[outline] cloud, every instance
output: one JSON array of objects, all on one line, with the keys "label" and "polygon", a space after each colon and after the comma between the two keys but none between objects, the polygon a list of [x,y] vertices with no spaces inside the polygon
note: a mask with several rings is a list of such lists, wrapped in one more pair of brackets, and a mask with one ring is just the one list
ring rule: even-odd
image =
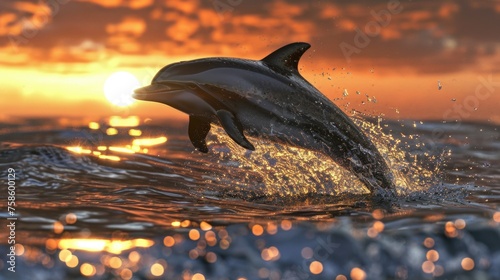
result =
[{"label": "cloud", "polygon": [[180,0],[174,1],[164,0],[164,6],[168,8],[170,10],[176,10],[180,11],[184,14],[192,14],[196,13],[199,9],[200,8],[199,6],[200,4],[198,0]]},{"label": "cloud", "polygon": [[[139,58],[155,55],[177,56],[230,55],[260,56],[279,46],[292,41],[309,41],[323,61],[333,61],[339,64],[365,68],[375,64],[389,69],[408,68],[421,72],[453,72],[473,65],[481,58],[497,55],[500,41],[495,26],[500,26],[500,4],[491,2],[450,2],[428,1],[400,2],[401,12],[390,14],[390,23],[381,27],[377,35],[369,37],[369,44],[353,55],[349,64],[339,46],[343,42],[353,45],[357,29],[364,30],[367,24],[376,21],[375,15],[383,16],[384,11],[388,9],[388,0],[369,1],[370,5],[358,2],[307,2],[296,0],[279,0],[256,3],[248,1],[221,1],[227,5],[223,14],[209,1],[98,0],[48,1],[27,0],[21,1],[12,0],[0,2],[0,48],[7,53],[0,56],[2,64],[77,63],[99,59],[103,53],[114,53],[136,57],[135,66],[147,60]],[[65,4],[53,5],[60,2]]]},{"label": "cloud", "polygon": [[15,25],[17,20],[17,18],[16,14],[8,12],[9,13],[4,13],[0,14],[0,36],[3,36],[8,35],[12,33],[19,34],[21,30],[20,31],[20,26],[17,27],[17,30],[14,30],[13,25]]},{"label": "cloud", "polygon": [[108,0],[104,1],[100,0],[79,0],[77,1],[92,3],[107,8],[112,8],[125,7],[133,9],[140,9],[151,6],[154,2],[154,0]]},{"label": "cloud", "polygon": [[183,42],[187,40],[198,30],[199,26],[198,21],[191,19],[187,17],[181,17],[177,20],[167,28],[165,32],[167,37],[172,40]]}]

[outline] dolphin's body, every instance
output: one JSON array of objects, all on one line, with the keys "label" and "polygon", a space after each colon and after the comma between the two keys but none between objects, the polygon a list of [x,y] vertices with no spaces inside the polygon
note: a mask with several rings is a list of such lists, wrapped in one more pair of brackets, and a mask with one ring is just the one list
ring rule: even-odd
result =
[{"label": "dolphin's body", "polygon": [[135,99],[159,102],[173,107],[189,115],[189,136],[192,143],[199,151],[206,153],[208,149],[205,140],[212,123],[222,126],[230,137],[241,146],[254,151],[254,147],[244,135],[267,138],[277,142],[319,151],[329,156],[340,165],[354,173],[372,192],[383,189],[394,190],[393,176],[383,158],[374,145],[341,110],[301,76],[298,71],[298,62],[303,53],[311,46],[306,43],[292,43],[277,50],[261,60],[251,60],[232,58],[208,58],[176,63],[167,66],[160,70],[153,79],[151,85],[136,90],[134,95]]}]

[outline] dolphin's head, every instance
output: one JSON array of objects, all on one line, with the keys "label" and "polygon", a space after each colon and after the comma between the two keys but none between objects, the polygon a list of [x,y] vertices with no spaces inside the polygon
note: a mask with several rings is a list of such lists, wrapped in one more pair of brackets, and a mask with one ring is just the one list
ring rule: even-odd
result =
[{"label": "dolphin's head", "polygon": [[183,73],[190,72],[194,72],[191,66],[191,71],[186,71],[190,69],[186,67],[183,62],[179,62],[172,64],[168,65],[163,68],[156,74],[152,80],[151,85],[146,86],[135,90],[133,97],[139,100],[152,101],[164,103],[169,105],[163,101],[167,101],[169,96],[177,95],[180,91],[186,91],[186,83],[180,83],[179,79],[180,77],[182,81]]},{"label": "dolphin's head", "polygon": [[258,100],[263,99],[262,95],[266,92],[287,92],[291,90],[290,83],[295,81],[288,79],[294,75],[300,77],[297,66],[301,55],[311,46],[306,43],[294,43],[283,47],[270,54],[261,60],[217,57],[213,58],[205,58],[171,64],[161,69],[155,76],[150,85],[136,90],[133,97],[140,100],[159,102],[173,107],[190,115],[206,114],[216,112],[209,104],[218,107],[222,105],[229,107],[235,107],[235,100],[245,99]]},{"label": "dolphin's head", "polygon": [[190,115],[208,115],[214,112],[213,108],[200,97],[196,79],[193,78],[200,73],[207,70],[199,67],[204,64],[194,61],[188,61],[171,64],[166,66],[157,73],[153,79],[150,85],[135,90],[133,96],[135,99],[162,103],[170,106]]}]

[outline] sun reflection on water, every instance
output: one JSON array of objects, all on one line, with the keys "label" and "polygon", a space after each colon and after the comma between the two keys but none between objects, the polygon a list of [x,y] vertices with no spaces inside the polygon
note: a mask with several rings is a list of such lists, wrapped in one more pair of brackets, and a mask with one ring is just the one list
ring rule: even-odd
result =
[{"label": "sun reflection on water", "polygon": [[[118,154],[148,153],[149,149],[143,147],[150,147],[160,145],[166,143],[168,139],[166,136],[136,138],[143,134],[142,130],[129,127],[136,127],[140,125],[140,119],[135,116],[125,117],[113,116],[109,118],[108,124],[111,126],[102,130],[109,136],[121,135],[126,133],[128,137],[133,137],[131,144],[123,146],[112,145],[108,146],[100,145],[96,147],[83,147],[79,145],[75,146],[67,146],[66,149],[76,154],[89,155],[94,155],[100,159],[112,161],[120,161],[122,158]],[[102,127],[98,122],[92,121],[88,123],[88,127],[92,130],[98,130]],[[122,130],[122,128],[131,128],[126,131]],[[109,153],[117,153],[115,154],[106,154]]]},{"label": "sun reflection on water", "polygon": [[118,116],[111,116],[109,119],[109,125],[113,127],[136,127],[140,125],[140,121],[139,117],[135,116],[130,116],[125,118]]},{"label": "sun reflection on water", "polygon": [[154,242],[151,240],[145,239],[119,240],[95,239],[80,239],[77,238],[73,239],[62,239],[58,241],[58,248],[63,249],[79,250],[93,252],[105,251],[111,253],[115,254],[119,254],[123,251],[138,247],[141,248],[147,248],[153,246]]}]

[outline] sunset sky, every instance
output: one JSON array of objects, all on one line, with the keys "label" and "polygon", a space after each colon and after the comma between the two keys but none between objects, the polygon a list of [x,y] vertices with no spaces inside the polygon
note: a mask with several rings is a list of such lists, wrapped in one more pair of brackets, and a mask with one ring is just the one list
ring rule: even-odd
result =
[{"label": "sunset sky", "polygon": [[182,117],[177,111],[164,105],[138,101],[127,107],[116,107],[106,99],[103,88],[106,81],[113,73],[120,71],[131,73],[143,85],[148,85],[155,73],[166,64],[179,61],[211,56],[225,56],[259,59],[281,46],[295,41],[309,42],[312,46],[302,59],[299,66],[302,75],[347,112],[352,109],[397,119],[427,119],[480,120],[500,123],[500,1],[303,1],[291,0],[255,1],[243,0],[187,1],[147,0],[7,0],[0,3],[0,118],[20,116],[75,116],[96,117],[114,115],[130,115],[164,117]]}]

